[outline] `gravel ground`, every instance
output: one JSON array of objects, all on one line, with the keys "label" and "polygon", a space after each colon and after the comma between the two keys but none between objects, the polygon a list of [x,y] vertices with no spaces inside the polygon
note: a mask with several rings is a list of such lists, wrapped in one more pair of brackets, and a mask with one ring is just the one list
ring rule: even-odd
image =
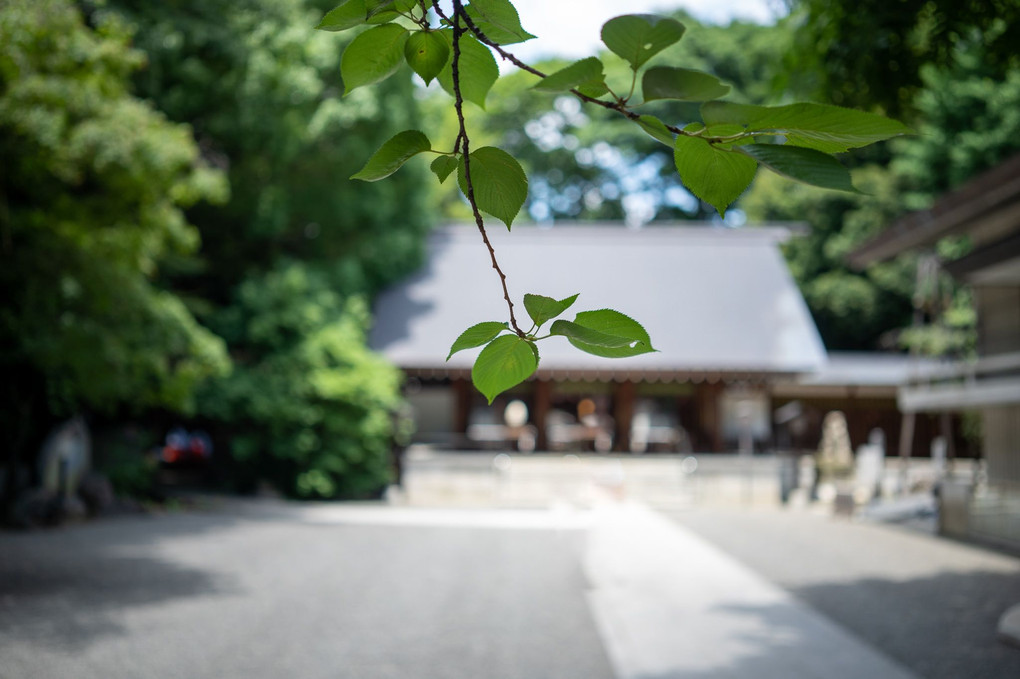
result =
[{"label": "gravel ground", "polygon": [[669,517],[688,528],[926,679],[959,679],[965,677],[988,679],[1014,679],[1020,676],[1020,649],[1007,646],[996,640],[997,618],[1011,605],[1020,602],[1020,562],[1018,558],[891,526],[852,522],[805,512],[776,510],[700,509],[671,513]]}]

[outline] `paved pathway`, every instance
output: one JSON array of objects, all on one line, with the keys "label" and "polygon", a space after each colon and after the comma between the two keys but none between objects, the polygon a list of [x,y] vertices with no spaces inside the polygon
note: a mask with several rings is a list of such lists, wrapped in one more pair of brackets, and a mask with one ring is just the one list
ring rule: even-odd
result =
[{"label": "paved pathway", "polygon": [[593,588],[590,597],[620,679],[702,679],[732,677],[763,679],[817,678],[822,679],[910,679],[915,676],[693,533],[638,504],[599,509],[593,527],[586,562]]},{"label": "paved pathway", "polygon": [[671,513],[677,523],[730,555],[761,576],[778,585],[859,638],[928,679],[953,679],[976,677],[983,679],[1013,679],[1020,676],[1020,650],[999,642],[996,637],[997,620],[1013,603],[1020,603],[1020,558],[901,528],[841,520],[811,512],[711,508]]},{"label": "paved pathway", "polygon": [[241,505],[218,512],[111,520],[62,530],[27,534],[0,534],[0,676],[4,679],[204,679],[348,678],[353,679],[509,679],[575,677],[606,679],[613,676],[584,597],[585,581],[579,565],[584,533],[554,513],[453,515],[449,513],[427,514],[380,508],[259,509]]},{"label": "paved pathway", "polygon": [[559,505],[550,510],[447,510],[341,505],[294,506],[230,502],[214,511],[112,520],[50,532],[0,535],[0,676],[4,678],[287,677],[542,678],[698,679],[741,677],[909,679],[907,671],[693,533],[638,505],[608,503],[586,512]]}]

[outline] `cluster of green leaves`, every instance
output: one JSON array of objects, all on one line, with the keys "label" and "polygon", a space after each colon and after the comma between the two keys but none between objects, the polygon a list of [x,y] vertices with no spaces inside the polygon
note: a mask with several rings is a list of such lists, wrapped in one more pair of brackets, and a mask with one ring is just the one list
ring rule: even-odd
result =
[{"label": "cluster of green leaves", "polygon": [[[421,153],[438,153],[431,167],[441,183],[456,169],[460,186],[475,213],[479,229],[486,235],[479,210],[499,218],[509,228],[527,198],[527,179],[519,162],[500,148],[486,146],[470,152],[462,105],[466,99],[484,108],[486,95],[499,76],[491,49],[540,79],[532,87],[542,92],[569,93],[590,104],[620,113],[651,137],[672,149],[674,164],[685,186],[696,196],[712,205],[720,214],[747,189],[760,166],[788,178],[824,188],[855,192],[849,172],[833,155],[910,132],[904,125],[877,115],[817,104],[799,104],[771,107],[720,101],[731,89],[712,74],[693,69],[664,65],[648,66],[648,61],[683,38],[686,27],[674,18],[642,14],[618,16],[603,24],[601,41],[629,67],[629,82],[617,92],[607,80],[604,62],[596,57],[584,58],[548,75],[518,61],[502,47],[532,38],[524,29],[510,0],[455,0],[449,17],[436,2],[421,0],[348,0],[325,15],[318,28],[337,31],[376,24],[355,38],[344,54],[342,66],[346,92],[388,78],[405,62],[427,83],[435,78],[454,95],[460,130],[452,149],[435,149],[430,139],[420,130],[406,130],[389,139],[352,178],[373,182],[395,173],[405,162]],[[472,373],[475,384],[489,399],[533,374],[538,362],[535,335],[518,327],[503,274],[486,238],[510,311],[510,323],[498,330],[493,321],[469,329],[453,347],[484,346]],[[652,347],[629,335],[605,333],[605,328],[556,321],[550,334],[564,334],[581,350]],[[681,127],[635,109],[649,102],[662,101],[700,102],[700,120]],[[624,345],[595,344],[567,334],[578,326],[605,335],[601,342],[632,342]],[[525,306],[538,326],[537,320],[525,297]]]},{"label": "cluster of green leaves", "polygon": [[[655,351],[648,334],[638,322],[615,310],[606,309],[578,312],[573,321],[555,320],[571,307],[577,299],[578,294],[559,300],[535,294],[525,294],[524,305],[533,323],[532,328],[522,336],[512,332],[508,323],[495,321],[479,323],[466,330],[454,341],[446,360],[461,350],[484,346],[473,366],[472,381],[491,404],[497,395],[530,377],[537,369],[540,359],[537,341],[555,336],[564,337],[574,346],[584,352],[601,357],[616,358],[634,356]],[[540,335],[542,325],[553,320],[546,335]]]},{"label": "cluster of green leaves", "polygon": [[[535,75],[519,69],[502,75],[492,89],[483,119],[475,119],[473,134],[480,143],[498,146],[518,159],[529,177],[529,193],[524,209],[536,221],[581,220],[643,222],[683,220],[718,221],[717,210],[692,195],[683,185],[674,165],[673,148],[639,132],[632,120],[586,104],[569,92],[547,93],[535,88]],[[687,27],[683,39],[647,61],[645,69],[678,64],[696,71],[711,73],[731,88],[727,99],[755,104],[795,100],[793,94],[773,95],[773,84],[778,78],[777,66],[790,45],[789,24],[764,25],[736,22],[725,25],[704,24],[682,12],[669,14]],[[682,127],[691,122],[700,122],[700,102],[659,99],[642,106],[640,111]],[[431,92],[424,98],[429,130],[449,130],[456,122],[443,92]],[[631,75],[630,65],[606,50],[600,53],[606,82],[624,91]],[[452,220],[463,219],[463,204],[456,190],[437,191],[440,209]],[[548,73],[559,71],[572,62],[556,59],[534,63],[538,70]],[[739,223],[741,213],[727,211],[730,223]]]}]

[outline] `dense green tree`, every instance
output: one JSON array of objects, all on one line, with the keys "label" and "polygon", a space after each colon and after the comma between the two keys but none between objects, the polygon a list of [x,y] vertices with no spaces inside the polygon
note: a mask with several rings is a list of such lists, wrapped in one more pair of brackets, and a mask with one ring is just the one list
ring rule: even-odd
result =
[{"label": "dense green tree", "polygon": [[30,463],[26,451],[34,450],[53,420],[81,409],[112,412],[121,407],[191,409],[194,386],[203,378],[224,372],[228,364],[222,341],[198,324],[179,298],[154,283],[160,267],[171,255],[181,258],[195,249],[199,238],[181,210],[200,200],[225,198],[223,177],[203,164],[188,126],[170,123],[149,104],[131,95],[129,75],[144,61],[140,52],[129,47],[130,30],[112,17],[88,28],[71,2],[63,0],[17,0],[0,4],[0,213],[0,371],[3,375],[0,414],[8,459],[8,500],[12,498],[17,460]]},{"label": "dense green tree", "polygon": [[224,206],[199,206],[188,215],[201,231],[205,268],[188,282],[215,300],[225,301],[238,281],[251,272],[271,268],[280,256],[327,267],[344,292],[374,291],[419,263],[422,236],[429,224],[423,209],[423,174],[414,170],[390,183],[369,185],[347,181],[362,161],[399,126],[415,126],[416,110],[410,79],[393,79],[378,88],[357,90],[344,98],[339,59],[346,41],[313,29],[330,0],[183,0],[154,3],[147,0],[110,0],[92,5],[96,18],[113,11],[135,24],[134,45],[145,52],[148,66],[136,76],[136,89],[172,119],[191,125],[206,157],[226,170],[230,179],[231,200]]},{"label": "dense green tree", "polygon": [[190,124],[206,157],[228,173],[232,199],[222,206],[198,206],[188,214],[200,231],[203,243],[201,267],[182,266],[168,273],[174,287],[193,302],[203,321],[226,339],[236,368],[230,377],[208,383],[200,393],[200,413],[217,437],[217,450],[231,457],[230,480],[244,486],[259,476],[288,494],[305,497],[367,496],[387,483],[391,414],[398,402],[399,384],[395,374],[365,349],[366,318],[360,296],[369,295],[419,264],[428,218],[422,168],[413,168],[393,182],[368,185],[347,180],[374,149],[400,126],[414,126],[417,116],[411,79],[392,79],[380,88],[360,90],[342,98],[340,59],[346,41],[313,29],[329,3],[306,0],[184,0],[160,4],[139,0],[87,3],[96,21],[112,12],[135,25],[135,45],[147,54],[148,66],[136,76],[136,87],[172,119]]},{"label": "dense green tree", "polygon": [[828,350],[865,350],[896,348],[895,337],[883,337],[888,331],[908,325],[911,318],[914,276],[912,259],[874,266],[863,273],[850,269],[845,259],[853,247],[876,234],[899,213],[899,193],[888,172],[875,166],[858,169],[855,175],[856,184],[871,195],[845,194],[780,183],[768,176],[761,175],[740,203],[751,221],[788,221],[806,223],[807,232],[793,238],[784,245],[784,254]]},{"label": "dense green tree", "polygon": [[909,209],[925,208],[937,196],[958,186],[977,174],[994,166],[1020,149],[1020,65],[1001,74],[990,66],[983,47],[971,46],[964,50],[957,50],[954,65],[943,68],[928,63],[921,71],[923,87],[917,94],[913,107],[917,112],[914,124],[917,135],[893,144],[895,154],[892,167],[905,183],[905,207]]},{"label": "dense green tree", "polygon": [[232,483],[242,490],[261,478],[276,483],[281,491],[296,497],[368,497],[377,494],[389,480],[392,417],[399,405],[400,372],[365,347],[365,333],[369,320],[365,301],[359,297],[346,298],[334,290],[329,276],[298,261],[282,261],[271,271],[249,277],[236,288],[233,304],[215,316],[214,329],[228,341],[235,356],[248,356],[230,376],[208,384],[202,394],[203,416],[228,426],[232,456],[237,463],[231,474]]},{"label": "dense green tree", "polygon": [[[792,20],[799,23],[793,61],[807,76],[801,84],[839,104],[899,111],[918,134],[891,142],[883,152],[889,168],[863,167],[857,171],[858,180],[870,187],[874,197],[841,198],[814,191],[805,204],[798,200],[796,188],[765,182],[754,187],[743,204],[754,218],[793,216],[792,205],[808,217],[814,233],[805,241],[795,241],[786,248],[788,258],[829,347],[874,347],[884,323],[889,331],[920,323],[899,335],[898,344],[929,354],[961,354],[972,348],[974,315],[967,292],[933,271],[918,278],[913,257],[864,272],[848,271],[842,259],[848,251],[907,211],[928,208],[935,199],[1020,149],[1020,67],[1014,43],[1020,4],[1013,0],[994,3],[898,2],[873,7],[806,0]],[[937,254],[945,259],[960,255],[966,243],[942,243]],[[886,334],[884,346],[896,346],[894,331]],[[874,209],[877,200],[886,207]]]},{"label": "dense green tree", "polygon": [[949,68],[955,63],[958,50],[980,45],[986,66],[1000,76],[1020,65],[1020,3],[1015,0],[787,0],[793,14],[792,20],[799,24],[795,48],[788,53],[787,68],[814,77],[813,95],[840,105],[871,109],[876,107],[893,115],[909,117],[917,92],[924,87],[922,72],[926,67]]}]

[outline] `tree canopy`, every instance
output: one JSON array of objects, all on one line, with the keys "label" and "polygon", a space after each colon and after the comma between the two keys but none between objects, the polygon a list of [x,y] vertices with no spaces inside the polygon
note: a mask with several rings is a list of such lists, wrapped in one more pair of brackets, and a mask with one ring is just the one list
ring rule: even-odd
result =
[{"label": "tree canopy", "polygon": [[[6,376],[0,409],[11,438],[9,470],[38,444],[53,421],[79,410],[131,418],[166,410],[211,428],[239,486],[267,479],[288,494],[305,497],[370,496],[388,480],[387,456],[399,403],[399,375],[365,347],[368,302],[377,290],[416,267],[436,201],[483,227],[483,211],[510,227],[523,210],[534,219],[715,219],[735,201],[729,224],[742,218],[808,220],[813,231],[785,251],[829,348],[873,348],[911,315],[909,261],[850,272],[842,256],[905,208],[919,207],[1020,147],[1020,88],[1016,58],[1017,4],[909,0],[891,4],[796,1],[791,16],[773,26],[706,26],[685,15],[616,17],[602,29],[606,52],[572,63],[554,61],[500,76],[494,55],[514,59],[504,48],[531,38],[508,0],[437,4],[405,0],[207,0],[8,0],[0,9],[0,241],[0,365]],[[545,298],[537,291],[521,300],[533,329],[518,327],[511,303],[509,322],[494,320],[464,331],[450,351],[483,346],[475,382],[489,398],[535,372],[540,327],[590,353],[616,357],[654,350],[640,324],[619,312],[595,309],[562,319],[575,300]],[[904,133],[906,128],[879,116],[791,100],[804,96],[904,115],[920,134],[846,160],[853,174],[833,155]],[[853,189],[851,178],[870,195],[824,192],[806,185]],[[953,292],[952,305],[965,329],[967,299]],[[967,339],[941,337],[942,345],[959,348]],[[759,166],[802,182],[782,183]],[[445,189],[432,194],[429,169]],[[411,73],[439,87],[414,86]],[[406,160],[429,153],[429,167]]]},{"label": "tree canopy", "polygon": [[947,69],[953,66],[960,51],[980,48],[985,66],[1000,77],[1020,66],[1020,3],[1012,0],[787,0],[797,26],[795,47],[788,53],[787,70],[807,71],[812,76],[814,95],[841,105],[883,110],[893,115],[912,117],[916,94],[926,86],[922,73],[925,68]]},{"label": "tree canopy", "polygon": [[394,372],[364,347],[368,319],[363,298],[411,269],[420,262],[422,238],[429,224],[421,172],[413,170],[389,184],[357,185],[346,180],[366,155],[398,126],[411,124],[417,115],[410,80],[393,81],[374,91],[363,90],[342,101],[341,55],[346,42],[313,30],[324,4],[308,0],[189,0],[175,3],[111,0],[95,8],[96,16],[112,11],[135,26],[135,45],[146,53],[149,66],[136,77],[136,87],[172,119],[190,124],[205,155],[221,166],[231,182],[231,198],[226,204],[197,206],[189,214],[202,236],[201,266],[181,266],[167,274],[176,290],[200,302],[202,320],[226,341],[235,365],[231,376],[207,382],[199,392],[200,410],[235,463],[230,478],[244,487],[261,477],[292,496],[367,496],[387,484],[392,411],[397,408],[400,387]]},{"label": "tree canopy", "polygon": [[39,443],[53,420],[83,408],[104,412],[161,407],[187,411],[194,407],[194,389],[202,379],[225,373],[228,365],[224,342],[199,324],[183,301],[158,283],[159,268],[171,257],[189,257],[198,245],[198,235],[183,211],[201,201],[222,201],[227,194],[223,175],[205,164],[187,126],[174,123],[130,91],[130,75],[143,63],[143,55],[129,46],[130,30],[112,17],[89,29],[71,3],[60,0],[6,2],[0,13],[0,151],[5,165],[0,181],[0,370],[4,375],[0,406],[10,469]]},{"label": "tree canopy", "polygon": [[0,346],[4,375],[2,413],[20,460],[8,459],[7,482],[17,486],[52,422],[76,412],[103,414],[104,421],[166,422],[185,418],[211,431],[236,486],[266,479],[288,494],[303,496],[369,496],[387,484],[393,413],[399,402],[398,375],[365,347],[366,297],[420,262],[422,237],[429,225],[420,173],[412,170],[388,185],[356,187],[346,180],[366,153],[417,114],[410,81],[396,81],[340,102],[342,42],[312,30],[324,7],[313,0],[190,1],[155,3],[132,0],[16,0],[0,6],[0,148],[7,166],[0,178]]},{"label": "tree canopy", "polygon": [[[812,186],[856,193],[849,171],[834,156],[911,132],[900,122],[869,113],[808,102],[770,106],[723,100],[732,89],[715,75],[670,62],[665,53],[686,34],[686,26],[674,17],[645,14],[620,15],[604,23],[599,34],[607,51],[547,72],[519,60],[508,47],[531,39],[510,0],[453,0],[450,8],[434,0],[347,0],[325,14],[318,28],[335,33],[365,27],[348,45],[341,62],[346,94],[385,81],[406,65],[427,83],[435,77],[451,96],[456,119],[455,137],[441,139],[416,129],[404,130],[383,143],[352,178],[373,182],[389,177],[418,154],[436,154],[430,167],[441,184],[454,172],[501,285],[509,316],[504,327],[492,320],[464,330],[450,351],[483,346],[472,368],[472,382],[489,400],[533,375],[540,361],[539,342],[551,336],[565,336],[578,350],[604,357],[628,357],[655,350],[641,324],[616,310],[578,311],[573,321],[555,318],[569,309],[577,295],[560,301],[531,292],[523,297],[530,323],[517,311],[486,228],[484,212],[511,228],[529,196],[529,179],[519,160],[502,148],[481,145],[468,122],[468,102],[485,110],[489,93],[500,77],[494,54],[518,67],[537,92],[564,95],[559,113],[526,122],[524,128],[531,142],[571,152],[581,144],[576,135],[562,133],[568,114],[582,122],[576,102],[611,113],[665,148],[686,191],[723,216],[751,183],[759,169]],[[600,207],[604,187],[568,185],[561,198]],[[629,161],[628,176],[649,163],[653,174],[664,166],[661,153]],[[602,170],[613,170],[611,146],[601,140],[591,149],[578,149],[577,160],[605,148]],[[554,209],[561,196],[552,195],[550,200],[531,205],[533,212]],[[547,182],[538,191],[550,199]],[[579,179],[590,185],[597,173]]]}]

